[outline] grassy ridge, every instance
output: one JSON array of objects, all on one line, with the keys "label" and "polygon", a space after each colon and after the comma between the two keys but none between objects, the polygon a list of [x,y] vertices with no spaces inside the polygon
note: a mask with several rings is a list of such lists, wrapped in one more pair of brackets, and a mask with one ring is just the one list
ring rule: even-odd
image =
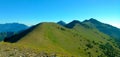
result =
[{"label": "grassy ridge", "polygon": [[[99,57],[97,56],[102,57],[111,57],[112,55],[117,56],[119,56],[120,53],[118,53],[120,50],[120,49],[117,48],[114,42],[114,40],[113,40],[108,36],[98,31],[97,29],[93,28],[87,28],[80,24],[77,24],[71,29],[64,27],[55,23],[43,23],[41,24],[36,27],[29,33],[23,37],[17,42],[15,43],[18,44],[28,47],[35,48],[35,49],[37,48],[41,51],[46,51],[50,53],[51,53],[51,52],[60,54],[64,55],[68,55],[68,57],[72,56],[79,57]],[[106,52],[110,52],[110,53],[111,54],[107,54]],[[108,51],[112,49],[113,50],[112,52],[110,51]],[[105,50],[107,51],[104,51]]]}]

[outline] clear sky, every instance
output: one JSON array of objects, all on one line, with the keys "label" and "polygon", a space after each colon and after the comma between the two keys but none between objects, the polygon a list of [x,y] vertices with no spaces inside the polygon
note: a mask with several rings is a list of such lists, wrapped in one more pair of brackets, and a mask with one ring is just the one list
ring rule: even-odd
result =
[{"label": "clear sky", "polygon": [[110,24],[115,26],[120,27],[120,0],[0,0],[0,23],[7,23],[16,22],[23,23],[28,25],[32,25],[42,22],[56,22],[60,20],[62,20],[66,22],[69,22],[73,20],[78,20],[82,21],[86,19],[93,18],[94,18],[102,22]]}]

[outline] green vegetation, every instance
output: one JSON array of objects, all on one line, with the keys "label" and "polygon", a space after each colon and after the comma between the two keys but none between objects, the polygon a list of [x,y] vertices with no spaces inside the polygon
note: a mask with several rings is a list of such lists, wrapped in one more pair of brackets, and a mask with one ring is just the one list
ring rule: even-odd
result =
[{"label": "green vegetation", "polygon": [[[53,55],[53,57],[59,56],[62,57],[62,56],[67,57],[119,57],[120,55],[119,55],[120,50],[115,44],[117,43],[111,42],[115,40],[110,41],[111,37],[110,37],[107,35],[102,33],[95,28],[92,28],[87,25],[83,24],[82,24],[78,22],[78,23],[71,24],[74,26],[70,26],[70,28],[65,27],[57,24],[55,23],[41,23],[37,25],[31,29],[31,28],[26,31],[28,32],[23,32],[19,34],[14,36],[11,38],[6,39],[4,40],[7,42],[11,42],[11,40],[12,38],[12,43],[14,43],[14,45],[18,46],[19,44],[22,48],[23,47],[34,49],[38,49],[36,50],[40,52],[35,52],[38,53],[44,51],[45,51],[45,54],[49,54],[52,53]],[[13,41],[14,39],[17,41]]]},{"label": "green vegetation", "polygon": [[108,24],[103,23],[96,20],[92,18],[90,20],[86,20],[83,22],[82,23],[86,24],[91,27],[96,28],[100,31],[108,35],[117,39],[120,39],[120,29]]}]

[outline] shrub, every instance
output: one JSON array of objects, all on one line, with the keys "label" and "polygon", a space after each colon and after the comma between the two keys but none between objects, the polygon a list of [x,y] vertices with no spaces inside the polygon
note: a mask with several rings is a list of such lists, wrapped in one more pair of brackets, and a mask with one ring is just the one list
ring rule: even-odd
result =
[{"label": "shrub", "polygon": [[85,45],[89,48],[93,48],[93,45],[89,43]]}]

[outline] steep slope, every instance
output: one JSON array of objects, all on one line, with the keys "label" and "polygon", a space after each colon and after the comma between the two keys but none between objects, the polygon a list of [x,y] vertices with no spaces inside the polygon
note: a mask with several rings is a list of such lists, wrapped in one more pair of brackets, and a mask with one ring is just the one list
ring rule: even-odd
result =
[{"label": "steep slope", "polygon": [[[70,23],[65,27],[61,26],[55,23],[41,23],[35,26],[31,29],[31,28],[22,33],[12,37],[13,38],[7,38],[3,41],[8,42],[16,43],[17,45],[20,44],[24,46],[30,47],[33,48],[37,48],[42,51],[46,51],[52,53],[56,53],[57,56],[60,56],[65,55],[69,57],[73,56],[78,57],[92,57],[90,56],[95,57],[116,57],[114,56],[118,57],[120,53],[119,54],[120,50],[120,49],[118,49],[116,45],[112,39],[108,36],[98,31],[97,29],[89,28],[90,27],[84,24],[81,24],[81,22],[77,21],[78,22],[74,21]],[[65,28],[68,26],[70,28]]]},{"label": "steep slope", "polygon": [[100,31],[110,36],[115,38],[120,39],[120,29],[115,27],[108,24],[105,24],[96,20],[92,18],[89,20],[85,20],[83,23],[96,28]]}]

